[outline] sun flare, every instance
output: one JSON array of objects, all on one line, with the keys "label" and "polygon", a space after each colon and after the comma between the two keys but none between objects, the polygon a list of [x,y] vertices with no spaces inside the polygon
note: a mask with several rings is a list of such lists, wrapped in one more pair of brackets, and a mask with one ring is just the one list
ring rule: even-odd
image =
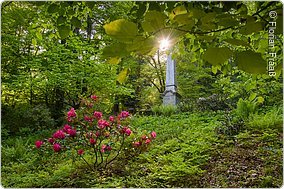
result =
[{"label": "sun flare", "polygon": [[170,43],[169,39],[162,39],[160,42],[160,44],[159,49],[163,51],[168,49],[170,47]]}]

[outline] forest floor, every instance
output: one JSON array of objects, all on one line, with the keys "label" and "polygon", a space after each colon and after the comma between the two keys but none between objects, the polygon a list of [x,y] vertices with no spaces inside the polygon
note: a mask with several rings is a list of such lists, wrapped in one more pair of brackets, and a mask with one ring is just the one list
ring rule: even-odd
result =
[{"label": "forest floor", "polygon": [[67,154],[53,155],[44,159],[39,156],[33,148],[35,140],[51,134],[53,130],[42,131],[37,133],[31,133],[24,136],[15,136],[2,139],[1,174],[1,183],[3,187],[24,187],[28,188],[39,187],[72,187],[81,188],[98,187],[102,188],[119,187],[127,188],[132,187],[148,188],[185,187],[189,188],[198,187],[231,187],[281,187],[283,179],[282,164],[282,147],[283,141],[282,124],[274,125],[268,128],[258,129],[245,126],[238,134],[231,136],[216,134],[216,127],[220,126],[220,121],[223,113],[206,112],[202,113],[181,113],[167,117],[159,116],[133,116],[132,126],[147,130],[156,130],[157,138],[149,151],[130,160],[126,160],[122,158],[107,171],[93,172],[86,170],[86,166],[80,162],[71,163]]}]

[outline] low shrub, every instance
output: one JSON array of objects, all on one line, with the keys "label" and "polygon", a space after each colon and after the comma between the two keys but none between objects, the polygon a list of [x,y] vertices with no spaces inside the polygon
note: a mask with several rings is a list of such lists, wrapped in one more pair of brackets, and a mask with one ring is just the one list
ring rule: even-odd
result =
[{"label": "low shrub", "polygon": [[19,134],[19,133],[24,135],[28,133],[47,128],[54,127],[55,123],[54,119],[51,116],[51,114],[49,110],[46,106],[42,105],[31,106],[29,105],[20,105],[14,108],[10,107],[3,107],[2,112],[2,116],[1,121],[5,124],[4,128],[6,132],[5,136],[9,134],[15,134],[15,133]]},{"label": "low shrub", "polygon": [[245,100],[244,101],[241,97],[237,103],[237,107],[235,111],[237,116],[238,116],[244,120],[247,120],[250,115],[256,112],[257,104],[257,102],[253,101]]},{"label": "low shrub", "polygon": [[249,128],[258,129],[269,129],[267,128],[273,129],[277,129],[281,130],[282,128],[283,120],[282,113],[281,109],[274,107],[266,113],[255,113],[250,115],[248,120],[247,123],[247,124]]},{"label": "low shrub", "polygon": [[244,127],[244,122],[241,118],[237,116],[231,111],[232,112],[228,112],[223,115],[223,118],[220,123],[222,123],[214,129],[217,134],[222,134],[228,136],[233,136],[239,133]]},{"label": "low shrub", "polygon": [[19,139],[15,139],[13,142],[13,146],[3,145],[2,148],[2,163],[6,163],[6,161],[18,161],[24,158],[27,151],[25,143],[20,137]]},{"label": "low shrub", "polygon": [[218,94],[214,94],[206,98],[204,97],[200,97],[196,102],[198,110],[202,111],[209,110],[214,110],[212,111],[220,110],[224,110],[229,109],[229,106],[227,105],[225,96]]},{"label": "low shrub", "polygon": [[178,104],[178,108],[180,111],[181,112],[191,112],[195,110],[196,110],[196,102],[194,100],[190,99],[182,99],[180,103]]},{"label": "low shrub", "polygon": [[162,105],[158,106],[154,106],[152,109],[153,113],[156,115],[166,116],[170,116],[176,113],[178,113],[178,108],[177,106],[169,105]]},{"label": "low shrub", "polygon": [[[76,110],[72,107],[68,112],[66,117],[67,123],[64,127],[56,131],[50,138],[42,140],[37,140],[34,145],[39,149],[39,153],[46,154],[53,153],[60,153],[67,150],[70,154],[70,158],[76,159],[78,156],[91,170],[95,171],[99,169],[106,169],[108,165],[115,161],[119,155],[123,154],[129,156],[135,156],[147,150],[151,143],[156,137],[156,133],[153,131],[149,133],[141,132],[132,129],[130,125],[130,116],[129,112],[123,111],[117,116],[109,116],[107,121],[102,112],[96,111],[95,105],[99,102],[96,96],[92,94],[91,99],[82,100],[83,105],[80,109]],[[88,156],[92,156],[92,158],[87,159]]]}]

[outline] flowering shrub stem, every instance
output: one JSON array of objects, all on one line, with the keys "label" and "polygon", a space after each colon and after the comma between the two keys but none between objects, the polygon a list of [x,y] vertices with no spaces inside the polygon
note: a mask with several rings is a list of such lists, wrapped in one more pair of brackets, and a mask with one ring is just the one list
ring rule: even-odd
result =
[{"label": "flowering shrub stem", "polygon": [[100,142],[98,146],[98,150],[100,154],[101,160],[102,161],[98,164],[97,168],[98,167],[103,163],[103,155],[100,149],[99,148],[101,144],[102,140],[100,140]]},{"label": "flowering shrub stem", "polygon": [[91,170],[95,171],[91,166],[85,159],[81,154],[81,157],[83,160],[88,166]]},{"label": "flowering shrub stem", "polygon": [[125,135],[123,135],[121,145],[119,150],[115,157],[108,162],[106,162],[106,166],[105,166],[106,168],[108,164],[109,164],[117,158],[121,151],[124,144]]},{"label": "flowering shrub stem", "polygon": [[95,155],[95,159],[94,168],[96,168],[97,160],[98,156],[97,155],[97,151],[95,147],[96,146],[93,147]]},{"label": "flowering shrub stem", "polygon": [[110,152],[106,158],[106,159],[105,163],[106,161],[105,166],[104,168],[106,168],[108,164],[108,162],[107,162],[110,155]]}]

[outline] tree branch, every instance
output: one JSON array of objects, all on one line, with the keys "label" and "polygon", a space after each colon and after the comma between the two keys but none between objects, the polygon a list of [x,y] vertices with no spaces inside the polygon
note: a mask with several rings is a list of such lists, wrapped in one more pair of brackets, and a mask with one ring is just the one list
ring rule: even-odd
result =
[{"label": "tree branch", "polygon": [[[163,89],[163,84],[162,81],[163,83],[162,78],[163,77],[160,73],[160,69],[157,67],[157,63],[156,60],[152,57],[151,58],[155,66],[155,71],[157,75],[159,82],[160,85]],[[159,60],[159,51],[158,53],[158,62]]]},{"label": "tree branch", "polygon": [[262,8],[258,11],[251,16],[253,16],[257,15],[261,12],[265,10],[269,7],[275,2],[273,1],[271,2],[269,2],[266,6]]},{"label": "tree branch", "polygon": [[215,30],[207,31],[204,32],[200,31],[195,32],[191,31],[184,30],[179,28],[174,28],[179,31],[188,32],[192,34],[206,34],[218,32],[223,31],[229,29],[233,29],[233,28],[235,29],[239,28],[237,27],[234,28],[234,26],[230,26],[228,27],[227,27]]},{"label": "tree branch", "polygon": [[164,89],[165,88],[164,84],[165,84],[164,76],[165,76],[161,63],[160,58],[160,52],[158,49],[158,63],[160,71],[162,83],[162,86],[160,86]]}]

